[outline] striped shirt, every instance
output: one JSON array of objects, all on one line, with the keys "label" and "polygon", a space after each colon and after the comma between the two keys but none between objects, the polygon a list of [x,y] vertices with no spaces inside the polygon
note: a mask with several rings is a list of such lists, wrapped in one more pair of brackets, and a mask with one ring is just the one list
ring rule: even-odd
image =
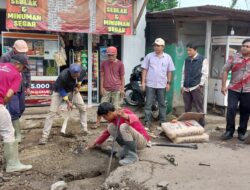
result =
[{"label": "striped shirt", "polygon": [[235,56],[229,57],[229,58],[228,62],[224,65],[223,70],[228,72],[231,71],[232,73],[231,79],[229,84],[228,89],[238,92],[250,92],[250,58],[245,58],[238,54],[233,55]]}]

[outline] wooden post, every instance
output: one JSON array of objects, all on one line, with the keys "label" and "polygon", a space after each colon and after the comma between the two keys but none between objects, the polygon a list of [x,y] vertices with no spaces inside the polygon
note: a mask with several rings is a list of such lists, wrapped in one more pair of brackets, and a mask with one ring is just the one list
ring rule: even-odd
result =
[{"label": "wooden post", "polygon": [[137,17],[134,24],[134,31],[135,31],[137,27],[141,17],[145,8],[147,4],[148,0],[144,0],[144,2]]}]

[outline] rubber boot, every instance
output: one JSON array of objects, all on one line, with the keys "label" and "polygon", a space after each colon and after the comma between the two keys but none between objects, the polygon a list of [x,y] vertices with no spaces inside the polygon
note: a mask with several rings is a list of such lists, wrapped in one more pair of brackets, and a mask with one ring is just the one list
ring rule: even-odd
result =
[{"label": "rubber boot", "polygon": [[4,142],[4,157],[6,161],[6,172],[10,173],[11,172],[17,172],[29,170],[32,168],[32,165],[26,165],[22,164],[19,160],[18,151],[18,143],[15,141],[10,143]]},{"label": "rubber boot", "polygon": [[116,141],[122,148],[122,150],[117,152],[115,155],[118,159],[123,159],[128,153],[128,149],[126,145],[125,147],[125,141],[118,135],[117,139],[116,137]]},{"label": "rubber boot", "polygon": [[22,142],[21,141],[22,136],[21,138],[20,122],[18,118],[17,120],[13,120],[12,123],[15,130],[15,138],[18,143]]},{"label": "rubber boot", "polygon": [[137,160],[138,162],[138,156],[136,152],[136,142],[134,141],[125,141],[125,145],[128,150],[127,155],[126,153],[125,158],[119,161],[119,164],[123,166],[135,163]]}]

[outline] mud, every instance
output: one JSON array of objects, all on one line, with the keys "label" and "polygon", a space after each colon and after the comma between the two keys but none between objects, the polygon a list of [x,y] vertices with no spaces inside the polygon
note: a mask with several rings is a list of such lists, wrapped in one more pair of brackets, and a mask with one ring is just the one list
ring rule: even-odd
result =
[{"label": "mud", "polygon": [[[32,164],[34,168],[28,172],[9,174],[3,172],[3,153],[2,149],[3,143],[0,143],[0,156],[1,168],[0,172],[6,180],[2,181],[2,183],[0,178],[0,190],[18,190],[16,189],[24,190],[48,190],[52,184],[58,181],[63,180],[68,183],[69,187],[74,187],[71,189],[77,189],[73,183],[76,181],[88,181],[78,186],[82,189],[95,189],[103,183],[106,177],[107,164],[109,160],[109,156],[98,150],[85,151],[84,149],[87,144],[87,139],[89,142],[97,136],[103,128],[92,131],[92,135],[84,136],[80,132],[79,124],[76,124],[73,119],[69,124],[69,128],[67,132],[69,135],[65,137],[61,136],[60,131],[60,127],[56,124],[52,129],[50,138],[48,144],[43,146],[38,145],[38,141],[41,136],[42,124],[44,123],[36,119],[32,129],[24,126],[22,132],[24,137],[22,142],[19,147],[20,158],[23,163]],[[112,170],[118,166],[118,161],[113,158]],[[97,180],[90,180],[92,179],[99,179]],[[32,120],[26,120],[29,122]]]}]

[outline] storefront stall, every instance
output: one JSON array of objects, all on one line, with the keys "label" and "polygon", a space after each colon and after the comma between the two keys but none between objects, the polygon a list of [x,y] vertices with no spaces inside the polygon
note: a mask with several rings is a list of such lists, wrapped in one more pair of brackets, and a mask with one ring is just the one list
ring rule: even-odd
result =
[{"label": "storefront stall", "polygon": [[[2,53],[6,53],[16,39],[23,39],[28,42],[29,48],[28,54],[32,69],[32,95],[31,99],[35,96],[45,97],[51,95],[51,86],[62,69],[67,67],[73,63],[81,64],[87,74],[82,86],[81,91],[85,100],[90,104],[99,102],[99,80],[100,63],[104,60],[107,46],[113,45],[119,48],[118,59],[122,58],[122,35],[133,35],[133,17],[135,1],[107,0],[109,1],[83,0],[49,0],[17,1],[6,1],[6,28],[15,32],[7,33],[9,32],[2,33]],[[67,56],[66,66],[58,68],[54,60],[54,53],[59,52],[62,46],[59,39],[60,35],[65,44],[64,48]],[[48,102],[44,97],[44,101],[35,101],[40,105]],[[38,32],[47,34],[36,34]]]},{"label": "storefront stall", "polygon": [[56,64],[54,58],[54,53],[58,52],[59,46],[59,39],[57,35],[40,34],[22,33],[6,32],[2,32],[2,54],[9,52],[11,50],[15,40],[20,39],[24,39],[27,43],[29,49],[27,53],[29,60],[31,76],[31,97],[27,97],[26,100],[27,105],[47,105],[49,102],[48,96],[52,94],[52,86],[58,75],[59,69]]}]

